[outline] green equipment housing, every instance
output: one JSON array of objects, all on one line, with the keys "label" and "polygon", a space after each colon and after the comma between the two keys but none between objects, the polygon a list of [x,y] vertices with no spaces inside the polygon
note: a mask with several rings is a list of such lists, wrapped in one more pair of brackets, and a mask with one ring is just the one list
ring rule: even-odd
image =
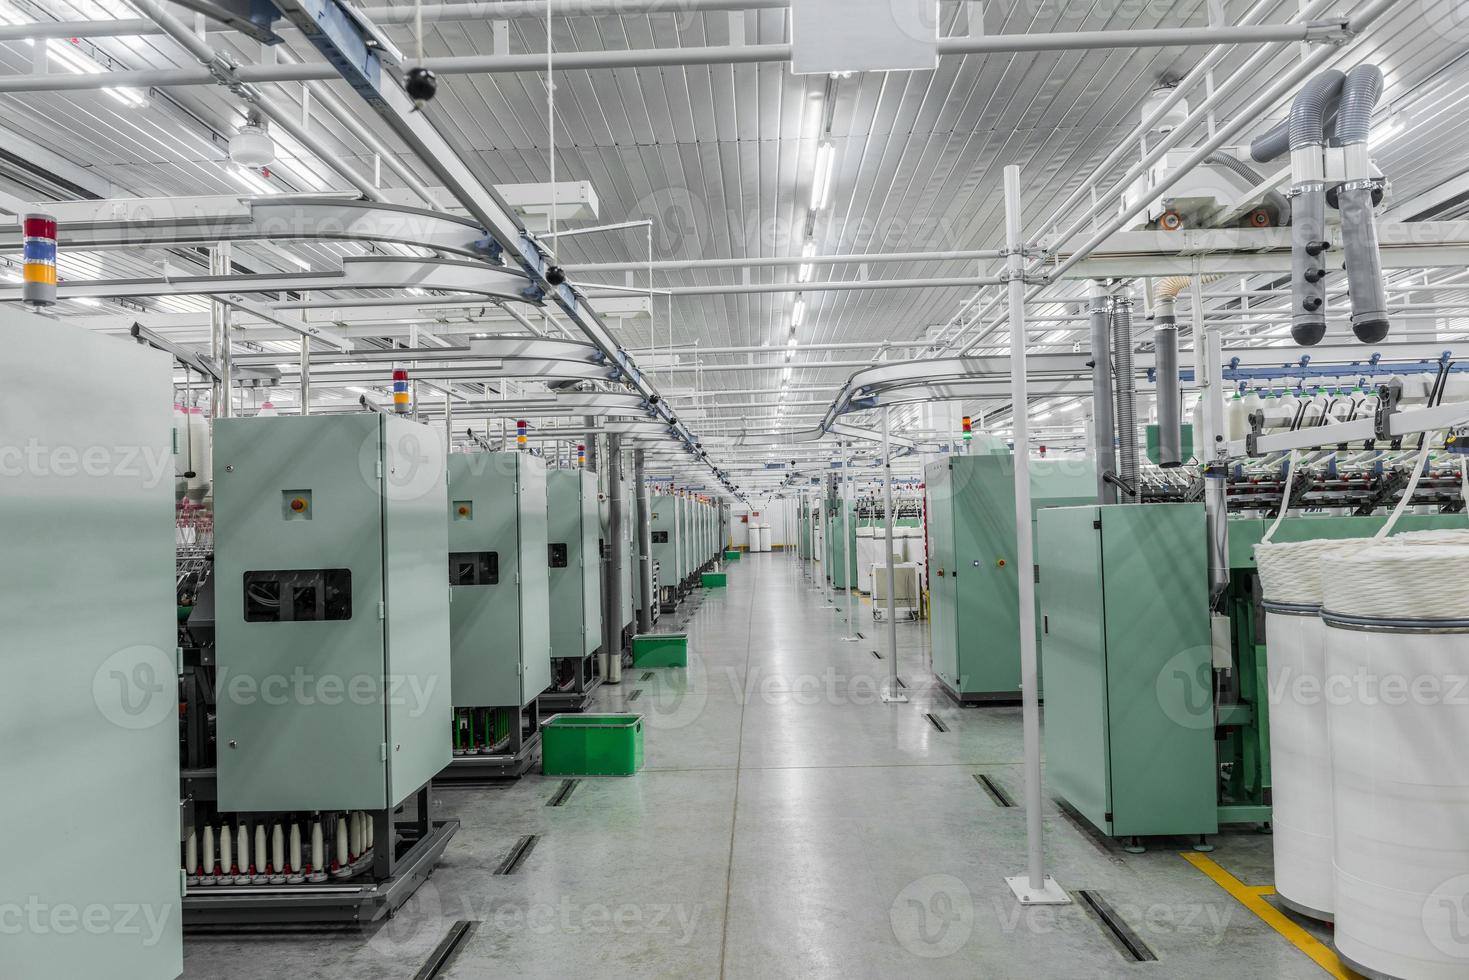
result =
[{"label": "green equipment housing", "polygon": [[[441,437],[423,425],[379,414],[217,419],[214,423],[217,665],[223,685],[241,677],[257,679],[262,696],[221,696],[218,700],[218,803],[221,811],[391,810],[425,785],[451,761],[445,727],[451,708],[445,457]],[[267,683],[300,676],[310,683],[343,679],[347,696],[265,697]]]},{"label": "green equipment housing", "polygon": [[[924,468],[927,501],[930,609],[934,672],[944,690],[961,703],[1012,702],[1020,700],[1019,575],[1030,573],[1018,563],[1015,516],[1014,459],[1010,454],[955,455]],[[1094,502],[1096,495],[1096,470],[1089,460],[1033,460],[1029,463],[1032,515],[1052,507]]]},{"label": "green equipment housing", "polygon": [[[1209,604],[1207,534],[1202,503],[1152,503],[1048,509],[1039,514],[1036,554],[1045,696],[1046,779],[1051,790],[1103,834],[1126,839],[1138,850],[1144,836],[1206,836],[1229,824],[1267,824],[1272,816],[1266,636],[1253,551],[1271,522],[1261,517],[1228,519],[1230,582],[1215,606],[1223,620],[1217,634]],[[1368,538],[1384,525],[1386,516],[1305,516],[1282,520],[1273,541]],[[1398,531],[1463,527],[1463,515],[1404,515]]]},{"label": "green equipment housing", "polygon": [[448,459],[450,624],[453,703],[455,707],[451,777],[470,772],[496,777],[518,775],[531,765],[539,728],[537,700],[551,683],[549,580],[545,557],[547,552],[546,470],[542,460],[523,452],[453,453]]}]

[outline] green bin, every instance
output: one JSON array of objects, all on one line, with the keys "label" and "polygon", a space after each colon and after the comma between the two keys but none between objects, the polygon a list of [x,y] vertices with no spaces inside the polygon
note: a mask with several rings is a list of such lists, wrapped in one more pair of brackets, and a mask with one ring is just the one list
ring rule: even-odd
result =
[{"label": "green bin", "polygon": [[549,776],[618,776],[633,775],[642,767],[644,756],[642,716],[637,714],[557,714],[546,720],[542,727],[542,751],[543,773]]},{"label": "green bin", "polygon": [[741,552],[736,549],[730,549],[723,552],[724,561],[738,561],[741,557]]},{"label": "green bin", "polygon": [[724,588],[727,584],[726,573],[718,573],[708,572],[702,574],[701,581],[702,588]]},{"label": "green bin", "polygon": [[652,633],[634,636],[632,643],[633,667],[651,668],[674,667],[687,667],[687,633]]}]

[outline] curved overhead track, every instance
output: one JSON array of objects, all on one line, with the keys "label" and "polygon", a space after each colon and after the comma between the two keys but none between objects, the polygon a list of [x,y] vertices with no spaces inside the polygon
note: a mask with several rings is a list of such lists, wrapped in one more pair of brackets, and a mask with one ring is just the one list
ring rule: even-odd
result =
[{"label": "curved overhead track", "polygon": [[[501,301],[535,302],[523,293],[529,281],[516,271],[493,268],[480,263],[424,258],[345,257],[341,271],[215,276],[161,277],[95,280],[70,280],[57,284],[58,299],[151,297],[161,295],[239,296],[248,294],[315,291],[424,289],[474,295]],[[0,302],[16,302],[22,299],[21,286],[0,288]]]},{"label": "curved overhead track", "polygon": [[[450,214],[378,202],[352,200],[334,196],[272,196],[265,197],[233,196],[186,197],[175,199],[121,199],[46,203],[47,210],[58,218],[58,245],[63,248],[96,248],[214,244],[223,241],[343,241],[393,243],[461,255],[485,263],[484,229],[474,220]],[[22,243],[19,226],[0,231],[0,249],[18,249]]]}]

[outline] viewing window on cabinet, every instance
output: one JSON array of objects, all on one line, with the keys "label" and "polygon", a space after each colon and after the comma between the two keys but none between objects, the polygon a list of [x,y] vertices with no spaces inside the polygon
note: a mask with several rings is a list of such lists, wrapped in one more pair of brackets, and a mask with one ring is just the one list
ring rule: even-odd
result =
[{"label": "viewing window on cabinet", "polygon": [[482,586],[499,584],[498,552],[462,552],[450,554],[448,560],[450,586]]},{"label": "viewing window on cabinet", "polygon": [[553,568],[565,568],[568,564],[568,548],[566,543],[552,543],[548,545],[549,553],[549,566]]},{"label": "viewing window on cabinet", "polygon": [[657,544],[666,544],[669,540],[669,532],[665,530],[652,532],[652,543]]},{"label": "viewing window on cabinet", "polygon": [[296,570],[246,571],[243,576],[244,596],[244,618],[246,622],[265,623],[349,620],[352,614],[351,589],[351,571],[347,569],[304,569]]}]

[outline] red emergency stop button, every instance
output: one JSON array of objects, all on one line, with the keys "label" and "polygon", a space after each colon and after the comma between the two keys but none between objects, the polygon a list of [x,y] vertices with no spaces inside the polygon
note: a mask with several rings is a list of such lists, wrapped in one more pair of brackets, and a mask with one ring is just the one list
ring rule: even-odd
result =
[{"label": "red emergency stop button", "polygon": [[291,500],[290,505],[291,511],[299,513],[305,511],[307,504],[306,500],[301,497],[296,497]]}]

